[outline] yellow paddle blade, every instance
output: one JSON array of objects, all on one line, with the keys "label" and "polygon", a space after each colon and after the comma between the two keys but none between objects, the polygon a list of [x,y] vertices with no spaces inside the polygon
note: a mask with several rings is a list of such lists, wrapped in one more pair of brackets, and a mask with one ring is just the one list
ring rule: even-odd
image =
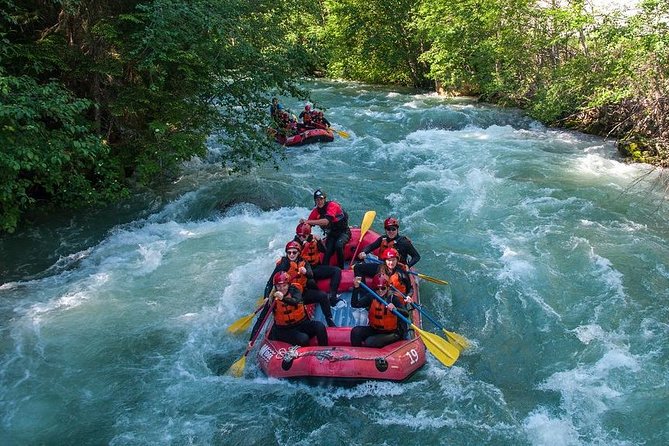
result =
[{"label": "yellow paddle blade", "polygon": [[243,317],[232,323],[228,328],[228,332],[235,334],[246,330],[249,328],[252,321],[257,313],[261,310],[265,299],[262,295],[256,302],[257,309],[252,314]]},{"label": "yellow paddle blade", "polygon": [[359,252],[361,245],[362,239],[363,241],[364,236],[371,226],[376,216],[376,212],[372,210],[373,211],[367,211],[364,216],[360,228],[360,236],[358,244],[355,250],[351,259],[350,266],[351,270],[354,268],[354,264],[356,257]]},{"label": "yellow paddle blade", "polygon": [[247,330],[250,326],[254,318],[256,313],[251,314],[243,317],[234,322],[228,327],[227,331],[231,333],[236,334]]},{"label": "yellow paddle blade", "polygon": [[420,273],[416,273],[417,276],[421,278],[430,282],[443,285],[447,285],[449,284],[447,281],[439,279]]},{"label": "yellow paddle blade", "polygon": [[361,224],[360,231],[360,240],[361,242],[365,234],[370,228],[375,218],[376,214],[376,212],[372,210],[373,211],[367,211],[364,216]]},{"label": "yellow paddle blade", "polygon": [[468,340],[459,334],[442,329],[446,335],[448,339],[452,343],[461,351],[464,349],[468,348],[470,344]]},{"label": "yellow paddle blade", "polygon": [[449,367],[455,363],[461,353],[456,347],[437,335],[422,330],[413,324],[411,324],[412,328],[418,333],[426,347],[441,363]]},{"label": "yellow paddle blade", "polygon": [[347,139],[351,136],[346,132],[341,130],[333,129],[338,135],[346,139]]},{"label": "yellow paddle blade", "polygon": [[241,357],[241,358],[231,365],[226,374],[236,377],[241,377],[243,374],[245,366],[246,359],[246,355],[245,355]]}]

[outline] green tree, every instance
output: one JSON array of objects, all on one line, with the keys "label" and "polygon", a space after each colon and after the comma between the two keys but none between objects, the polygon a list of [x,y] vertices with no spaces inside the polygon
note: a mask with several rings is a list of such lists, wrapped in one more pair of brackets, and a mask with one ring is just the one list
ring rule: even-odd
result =
[{"label": "green tree", "polygon": [[329,49],[330,62],[328,66],[329,76],[361,80],[373,83],[394,83],[419,87],[426,86],[427,65],[418,59],[425,47],[421,32],[412,26],[416,3],[414,0],[326,0],[327,24],[322,36]]},{"label": "green tree", "polygon": [[225,146],[222,163],[232,171],[244,171],[260,163],[271,161],[284,152],[265,135],[269,92],[307,96],[295,81],[308,70],[319,65],[312,45],[304,45],[313,35],[291,27],[298,22],[305,23],[307,31],[322,18],[311,3],[282,0],[195,0],[185,3],[162,0],[52,0],[29,2],[0,0],[0,37],[4,41],[0,53],[0,82],[2,98],[0,113],[0,139],[7,148],[0,160],[0,174],[5,181],[0,199],[0,224],[6,231],[14,228],[21,213],[39,198],[60,205],[85,204],[122,195],[130,177],[145,185],[175,175],[182,161],[204,153],[209,136],[218,137]]}]

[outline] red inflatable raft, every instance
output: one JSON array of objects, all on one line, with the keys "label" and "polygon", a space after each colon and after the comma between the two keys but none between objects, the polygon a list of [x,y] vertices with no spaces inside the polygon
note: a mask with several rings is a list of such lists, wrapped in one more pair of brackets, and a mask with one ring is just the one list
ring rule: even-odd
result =
[{"label": "red inflatable raft", "polygon": [[287,137],[277,134],[275,137],[276,141],[280,144],[288,146],[297,146],[320,142],[332,142],[334,139],[334,134],[332,130],[326,129],[315,128],[305,130],[295,135]]},{"label": "red inflatable raft", "polygon": [[[329,345],[320,347],[312,338],[312,345],[304,347],[294,346],[283,342],[268,339],[269,329],[265,331],[257,357],[259,366],[267,376],[278,378],[291,378],[314,379],[318,381],[353,381],[376,380],[401,381],[406,379],[423,366],[426,361],[426,347],[414,331],[410,329],[407,338],[388,345],[382,348],[352,347],[350,343],[351,326],[367,324],[367,310],[352,308],[350,304],[354,277],[352,269],[343,270],[339,289],[340,297],[346,301],[346,307],[332,309],[337,327],[327,327]],[[351,227],[352,237],[345,249],[347,260],[353,255],[360,239],[360,229]],[[361,248],[376,240],[380,235],[369,230],[363,238]],[[310,304],[310,311],[314,319],[325,321],[320,309]],[[412,322],[421,329],[420,312],[411,311]],[[418,284],[412,276],[415,301],[419,302]],[[318,284],[319,288],[327,292],[329,288],[328,280],[321,280]]]}]

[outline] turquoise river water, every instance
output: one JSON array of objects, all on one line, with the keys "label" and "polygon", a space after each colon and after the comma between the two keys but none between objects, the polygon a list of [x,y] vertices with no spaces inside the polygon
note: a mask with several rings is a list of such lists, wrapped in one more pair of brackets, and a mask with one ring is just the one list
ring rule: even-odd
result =
[{"label": "turquoise river water", "polygon": [[[335,127],[351,134],[330,143],[289,149],[280,169],[256,169],[251,176],[230,178],[215,162],[222,149],[212,145],[208,159],[190,161],[162,200],[141,198],[117,208],[75,217],[53,217],[0,241],[0,444],[9,445],[539,445],[669,445],[669,223],[661,176],[647,166],[622,164],[611,141],[572,132],[547,128],[517,113],[472,102],[343,82],[313,81],[313,96]],[[300,218],[307,215],[317,186],[344,205],[356,225],[371,208],[379,214],[372,228],[380,232],[382,219],[393,214],[422,255],[417,271],[450,281],[449,287],[422,281],[423,305],[447,327],[473,342],[451,369],[430,357],[426,366],[404,383],[370,382],[341,388],[267,379],[250,357],[241,380],[222,373],[244,352],[247,337],[228,334],[227,325],[252,311],[276,260]],[[303,104],[284,98],[286,105],[298,112]]]}]

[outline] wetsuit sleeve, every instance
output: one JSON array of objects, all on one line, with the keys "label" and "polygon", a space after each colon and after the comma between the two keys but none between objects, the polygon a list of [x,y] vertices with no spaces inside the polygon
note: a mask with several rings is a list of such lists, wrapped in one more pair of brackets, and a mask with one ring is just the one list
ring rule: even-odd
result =
[{"label": "wetsuit sleeve", "polygon": [[313,270],[309,262],[305,262],[305,264],[304,266],[306,270],[306,272],[305,276],[307,277],[307,280],[314,280],[314,277]]},{"label": "wetsuit sleeve", "polygon": [[249,340],[251,340],[255,337],[257,332],[260,330],[261,326],[260,326],[271,306],[270,305],[270,300],[268,299],[263,308],[260,312],[253,327]]},{"label": "wetsuit sleeve", "polygon": [[412,296],[413,294],[413,289],[411,280],[409,276],[409,272],[401,271],[400,276],[401,280],[402,280],[406,287],[407,293],[406,291],[406,296]]},{"label": "wetsuit sleeve", "polygon": [[296,305],[303,302],[302,294],[298,288],[290,284],[288,292],[288,296],[283,298],[283,302],[290,305]]},{"label": "wetsuit sleeve", "polygon": [[273,278],[276,273],[282,271],[288,271],[289,266],[287,263],[287,257],[282,257],[278,262],[270,276],[266,285],[264,292],[264,297],[268,299],[270,291],[273,287]]},{"label": "wetsuit sleeve", "polygon": [[362,251],[368,254],[373,251],[379,248],[381,244],[382,238],[383,237],[378,237],[375,241],[365,247]]},{"label": "wetsuit sleeve", "polygon": [[397,311],[404,316],[406,317],[410,316],[407,308],[402,298],[396,297],[398,296],[393,295],[391,301],[396,308]]},{"label": "wetsuit sleeve", "polygon": [[354,308],[368,308],[371,304],[373,297],[366,292],[362,295],[363,291],[360,287],[356,288],[354,287],[352,292],[351,301],[351,306]]},{"label": "wetsuit sleeve", "polygon": [[420,255],[415,248],[409,238],[405,237],[404,240],[405,250],[407,257],[410,257],[410,260],[406,266],[411,267],[417,263],[421,259]]},{"label": "wetsuit sleeve", "polygon": [[307,220],[317,220],[321,218],[322,218],[319,213],[317,207],[314,207],[307,218]]}]

